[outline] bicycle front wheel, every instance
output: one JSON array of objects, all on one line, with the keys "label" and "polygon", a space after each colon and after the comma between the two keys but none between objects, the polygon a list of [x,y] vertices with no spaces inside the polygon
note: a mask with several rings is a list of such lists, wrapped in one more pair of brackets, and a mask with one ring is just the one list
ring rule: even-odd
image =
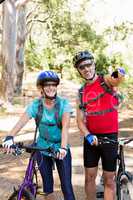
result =
[{"label": "bicycle front wheel", "polygon": [[[32,194],[32,193],[26,190],[23,190],[21,199],[19,200],[35,200],[35,198]],[[11,196],[10,196],[8,200],[17,200],[18,196],[18,194],[19,190],[17,190],[13,192]]]},{"label": "bicycle front wheel", "polygon": [[128,180],[126,183],[122,182],[121,183],[121,184],[118,189],[118,200],[133,200],[133,186],[132,182]]}]

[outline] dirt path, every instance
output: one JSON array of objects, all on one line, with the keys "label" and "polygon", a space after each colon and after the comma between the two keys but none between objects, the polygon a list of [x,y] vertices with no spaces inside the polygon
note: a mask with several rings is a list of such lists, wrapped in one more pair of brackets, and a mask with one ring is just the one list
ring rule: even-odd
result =
[{"label": "dirt path", "polygon": [[[69,98],[74,111],[73,115],[71,119],[71,124],[69,134],[69,142],[71,146],[72,155],[73,159],[72,165],[73,179],[72,178],[75,194],[77,200],[85,200],[84,191],[84,173],[82,156],[82,139],[79,135],[79,131],[77,128],[75,117],[75,98],[77,91],[77,86],[71,83],[71,88],[70,86],[70,82],[65,81],[60,89],[60,94]],[[0,200],[7,200],[9,195],[13,190],[13,186],[21,183],[25,170],[28,160],[28,154],[24,154],[21,156],[16,158],[12,156],[0,154]],[[0,116],[0,130],[1,138],[9,130],[10,130],[17,120],[19,115],[23,111],[25,106],[30,99],[25,97],[25,100],[22,100],[24,105],[14,108],[16,109],[12,111],[6,116]],[[123,110],[120,114],[120,136],[124,137],[125,136],[130,136],[133,132],[133,111],[129,110]],[[21,132],[17,138],[17,140],[27,140],[32,140],[33,136],[33,130],[34,125],[32,120]],[[133,150],[129,150],[127,149],[125,157],[126,157],[126,165],[129,170],[133,173],[133,161],[132,163],[133,155]],[[60,193],[60,185],[57,173],[55,170],[54,174],[55,178],[55,187],[56,193]],[[99,179],[101,172],[101,165],[99,168],[99,174],[97,178],[97,184],[99,183]],[[38,196],[36,200],[42,200],[42,196]],[[29,98],[32,99],[32,94]],[[101,191],[103,189],[100,185]],[[40,184],[41,187],[41,182],[39,178]],[[59,197],[58,200],[62,200]]]}]

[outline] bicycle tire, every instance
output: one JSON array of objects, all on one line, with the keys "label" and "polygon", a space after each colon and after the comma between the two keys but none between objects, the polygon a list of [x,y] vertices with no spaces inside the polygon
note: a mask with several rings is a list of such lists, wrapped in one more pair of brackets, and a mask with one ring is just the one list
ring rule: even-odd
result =
[{"label": "bicycle tire", "polygon": [[[22,199],[20,200],[35,200],[35,198],[32,194],[32,193],[26,190],[23,190],[22,195]],[[15,190],[17,191],[14,191],[8,199],[9,200],[17,200],[19,190]]]},{"label": "bicycle tire", "polygon": [[119,184],[118,193],[118,200],[133,200],[133,185],[132,181],[128,180],[125,184],[125,182],[121,182],[120,186]]}]

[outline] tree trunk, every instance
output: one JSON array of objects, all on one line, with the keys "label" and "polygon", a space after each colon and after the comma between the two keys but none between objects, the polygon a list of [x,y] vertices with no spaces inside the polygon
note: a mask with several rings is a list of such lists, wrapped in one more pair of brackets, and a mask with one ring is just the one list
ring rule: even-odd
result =
[{"label": "tree trunk", "polygon": [[14,3],[14,1],[10,0],[3,2],[3,24],[2,43],[2,65],[3,69],[2,69],[1,88],[0,87],[3,98],[4,97],[6,101],[12,103],[14,92],[14,80],[16,72],[15,73],[15,68],[16,50],[16,9]]},{"label": "tree trunk", "polygon": [[20,94],[22,89],[22,85],[24,69],[24,48],[26,33],[26,26],[25,9],[25,5],[23,6],[19,9],[19,11],[17,15],[17,36],[16,53],[16,75],[15,86],[14,91],[16,95],[19,95]]}]

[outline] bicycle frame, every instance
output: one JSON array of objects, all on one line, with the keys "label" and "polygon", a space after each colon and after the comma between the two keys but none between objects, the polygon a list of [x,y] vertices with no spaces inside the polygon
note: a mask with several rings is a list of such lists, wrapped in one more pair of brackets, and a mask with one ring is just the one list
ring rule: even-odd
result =
[{"label": "bicycle frame", "polygon": [[118,157],[117,157],[119,164],[118,162],[118,166],[119,166],[117,175],[124,174],[125,174],[125,165],[124,156],[124,152],[123,148],[124,148],[121,144],[119,147]]},{"label": "bicycle frame", "polygon": [[[40,148],[32,145],[30,146],[25,146],[22,144],[20,144],[19,148],[26,149],[27,152],[30,153],[29,163],[28,164],[25,175],[24,179],[22,183],[19,188],[18,193],[18,195],[17,200],[21,200],[22,194],[24,189],[28,189],[32,194],[35,198],[36,197],[38,186],[37,174],[36,165],[37,161],[36,159],[36,155],[37,151],[44,151],[48,153],[52,158],[58,158],[56,157],[57,155],[57,151],[56,153],[55,149],[51,148],[45,149],[47,148]],[[34,180],[33,180],[35,176],[35,182],[33,182]]]},{"label": "bicycle frame", "polygon": [[[27,167],[24,179],[21,185],[20,186],[18,194],[17,200],[21,200],[23,190],[26,188],[30,189],[31,193],[36,197],[37,190],[38,184],[37,177],[37,173],[35,168],[36,162],[35,156],[36,152],[32,152],[30,158],[29,157],[29,162]],[[35,174],[36,183],[33,183],[33,180]]]},{"label": "bicycle frame", "polygon": [[[25,149],[26,151],[26,152],[30,153],[30,155],[28,165],[26,169],[25,175],[21,185],[20,185],[18,189],[13,192],[17,191],[17,200],[21,200],[22,199],[23,191],[29,190],[28,191],[33,195],[31,196],[36,197],[37,193],[38,186],[37,171],[36,167],[37,161],[36,154],[39,150],[39,152],[43,152],[47,153],[47,155],[54,159],[57,159],[57,155],[58,151],[53,147],[46,148],[38,147],[34,144],[28,145],[26,146],[22,144],[24,143],[17,143],[15,149],[14,147],[15,153],[14,155],[19,155],[23,152],[17,151],[20,150]],[[3,148],[2,144],[0,144],[0,148]],[[34,178],[35,176],[35,180],[34,182]]]}]

